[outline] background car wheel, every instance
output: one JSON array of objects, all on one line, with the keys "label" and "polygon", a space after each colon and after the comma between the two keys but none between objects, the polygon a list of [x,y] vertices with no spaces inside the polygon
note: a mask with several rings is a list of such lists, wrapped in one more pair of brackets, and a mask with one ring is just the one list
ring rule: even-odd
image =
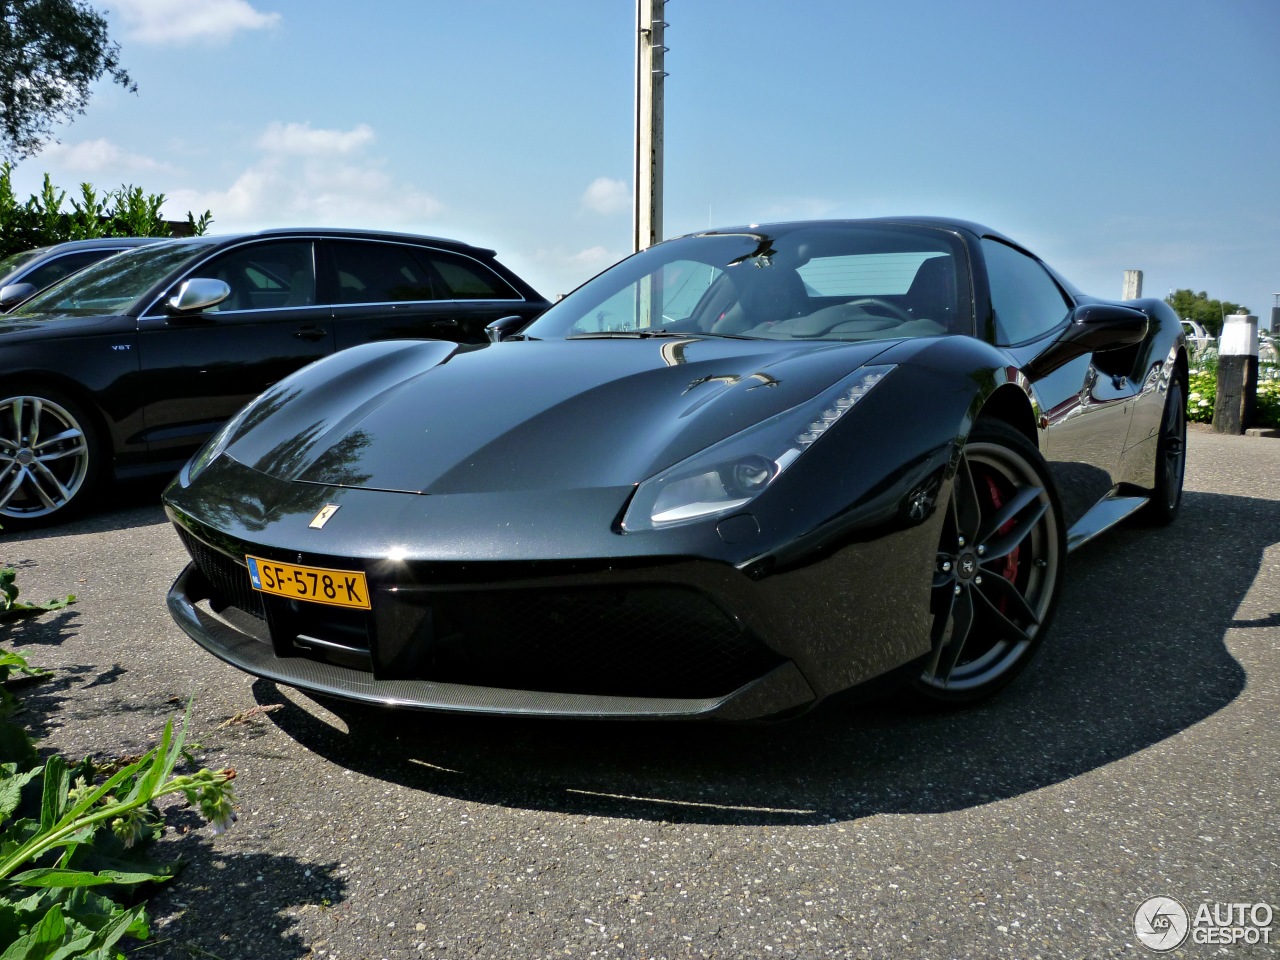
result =
[{"label": "background car wheel", "polygon": [[87,501],[100,471],[101,449],[89,418],[79,404],[59,391],[43,388],[0,391],[0,526],[13,530],[67,518]]},{"label": "background car wheel", "polygon": [[1006,686],[1027,665],[1042,641],[1058,598],[1065,556],[1065,536],[1057,496],[1040,453],[1024,436],[1002,422],[979,422],[967,440],[953,484],[935,566],[931,606],[933,615],[932,648],[912,682],[913,691],[928,703],[957,705],[979,701]]},{"label": "background car wheel", "polygon": [[1163,525],[1172,522],[1178,513],[1182,496],[1186,458],[1186,397],[1185,386],[1179,377],[1175,377],[1167,391],[1157,444],[1155,481],[1150,500],[1141,515],[1142,519],[1151,524]]}]

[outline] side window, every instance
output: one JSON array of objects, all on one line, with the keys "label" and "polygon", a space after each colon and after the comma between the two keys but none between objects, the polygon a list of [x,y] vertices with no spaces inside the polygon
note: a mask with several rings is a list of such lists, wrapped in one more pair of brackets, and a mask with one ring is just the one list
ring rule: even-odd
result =
[{"label": "side window", "polygon": [[520,300],[520,296],[496,273],[474,260],[442,251],[424,250],[418,252],[434,267],[445,289],[441,298],[461,300],[483,299]]},{"label": "side window", "polygon": [[41,290],[59,280],[117,251],[94,250],[68,254],[40,265],[22,278],[22,282],[31,283],[37,290]]},{"label": "side window", "polygon": [[338,280],[337,302],[343,304],[357,304],[445,299],[430,271],[421,263],[414,248],[386,242],[332,241],[330,245]]},{"label": "side window", "polygon": [[305,306],[316,303],[316,289],[313,250],[311,241],[280,241],[250,244],[236,248],[196,268],[194,275],[222,280],[231,288],[230,297],[211,308],[209,312],[223,312]]},{"label": "side window", "polygon": [[986,262],[996,329],[996,343],[1003,345],[1018,344],[1043,334],[1062,322],[1070,308],[1070,303],[1055,281],[1036,260],[1003,243],[988,238],[982,240],[984,258]]}]

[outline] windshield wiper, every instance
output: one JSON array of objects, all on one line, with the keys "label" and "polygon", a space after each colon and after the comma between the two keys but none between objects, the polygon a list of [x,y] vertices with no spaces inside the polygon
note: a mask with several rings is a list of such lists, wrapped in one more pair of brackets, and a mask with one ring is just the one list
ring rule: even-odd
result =
[{"label": "windshield wiper", "polygon": [[570,334],[566,339],[624,338],[629,339],[667,338],[686,338],[703,336],[702,334],[686,332],[668,331],[662,328],[646,328],[634,330],[604,331]]}]

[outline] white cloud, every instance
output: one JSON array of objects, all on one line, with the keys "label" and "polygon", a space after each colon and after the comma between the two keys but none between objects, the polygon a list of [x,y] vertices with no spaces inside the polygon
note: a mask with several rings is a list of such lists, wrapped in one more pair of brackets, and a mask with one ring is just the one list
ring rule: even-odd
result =
[{"label": "white cloud", "polygon": [[374,141],[374,131],[367,125],[361,124],[349,131],[314,129],[307,123],[287,123],[272,122],[259,138],[256,146],[269,153],[305,156],[325,156],[335,154],[349,154]]},{"label": "white cloud", "polygon": [[630,209],[632,202],[632,193],[629,185],[621,181],[605,177],[599,177],[592,181],[582,196],[582,205],[595,212],[603,214],[611,214]]},{"label": "white cloud", "polygon": [[554,297],[565,294],[612,264],[620,260],[630,252],[611,251],[601,244],[578,250],[572,250],[561,247],[536,249],[527,262],[516,268],[544,295]]},{"label": "white cloud", "polygon": [[280,13],[265,13],[256,9],[246,0],[113,0],[112,8],[122,19],[128,36],[143,43],[184,45],[197,41],[225,43],[238,31],[264,29],[276,26],[281,20]]},{"label": "white cloud", "polygon": [[136,172],[151,173],[171,170],[171,166],[146,156],[129,152],[104,138],[71,144],[50,143],[41,151],[40,158],[43,162],[74,174],[100,174],[107,171],[110,179]]},{"label": "white cloud", "polygon": [[375,140],[373,129],[363,124],[347,131],[315,129],[306,124],[273,122],[255,142],[262,155],[224,190],[175,189],[168,192],[165,216],[181,219],[188,210],[198,215],[208,208],[213,214],[217,233],[274,226],[348,226],[420,230],[443,210],[442,203],[423,191],[395,181],[382,168],[380,159],[361,155],[363,148]]}]

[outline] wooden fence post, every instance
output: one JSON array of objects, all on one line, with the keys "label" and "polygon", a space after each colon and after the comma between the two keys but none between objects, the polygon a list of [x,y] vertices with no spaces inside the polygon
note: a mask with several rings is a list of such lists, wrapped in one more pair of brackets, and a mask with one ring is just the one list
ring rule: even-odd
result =
[{"label": "wooden fence post", "polygon": [[1212,427],[1214,432],[1241,436],[1253,419],[1256,402],[1256,390],[1258,378],[1258,317],[1239,313],[1226,317],[1219,343],[1219,352],[1216,394]]}]

